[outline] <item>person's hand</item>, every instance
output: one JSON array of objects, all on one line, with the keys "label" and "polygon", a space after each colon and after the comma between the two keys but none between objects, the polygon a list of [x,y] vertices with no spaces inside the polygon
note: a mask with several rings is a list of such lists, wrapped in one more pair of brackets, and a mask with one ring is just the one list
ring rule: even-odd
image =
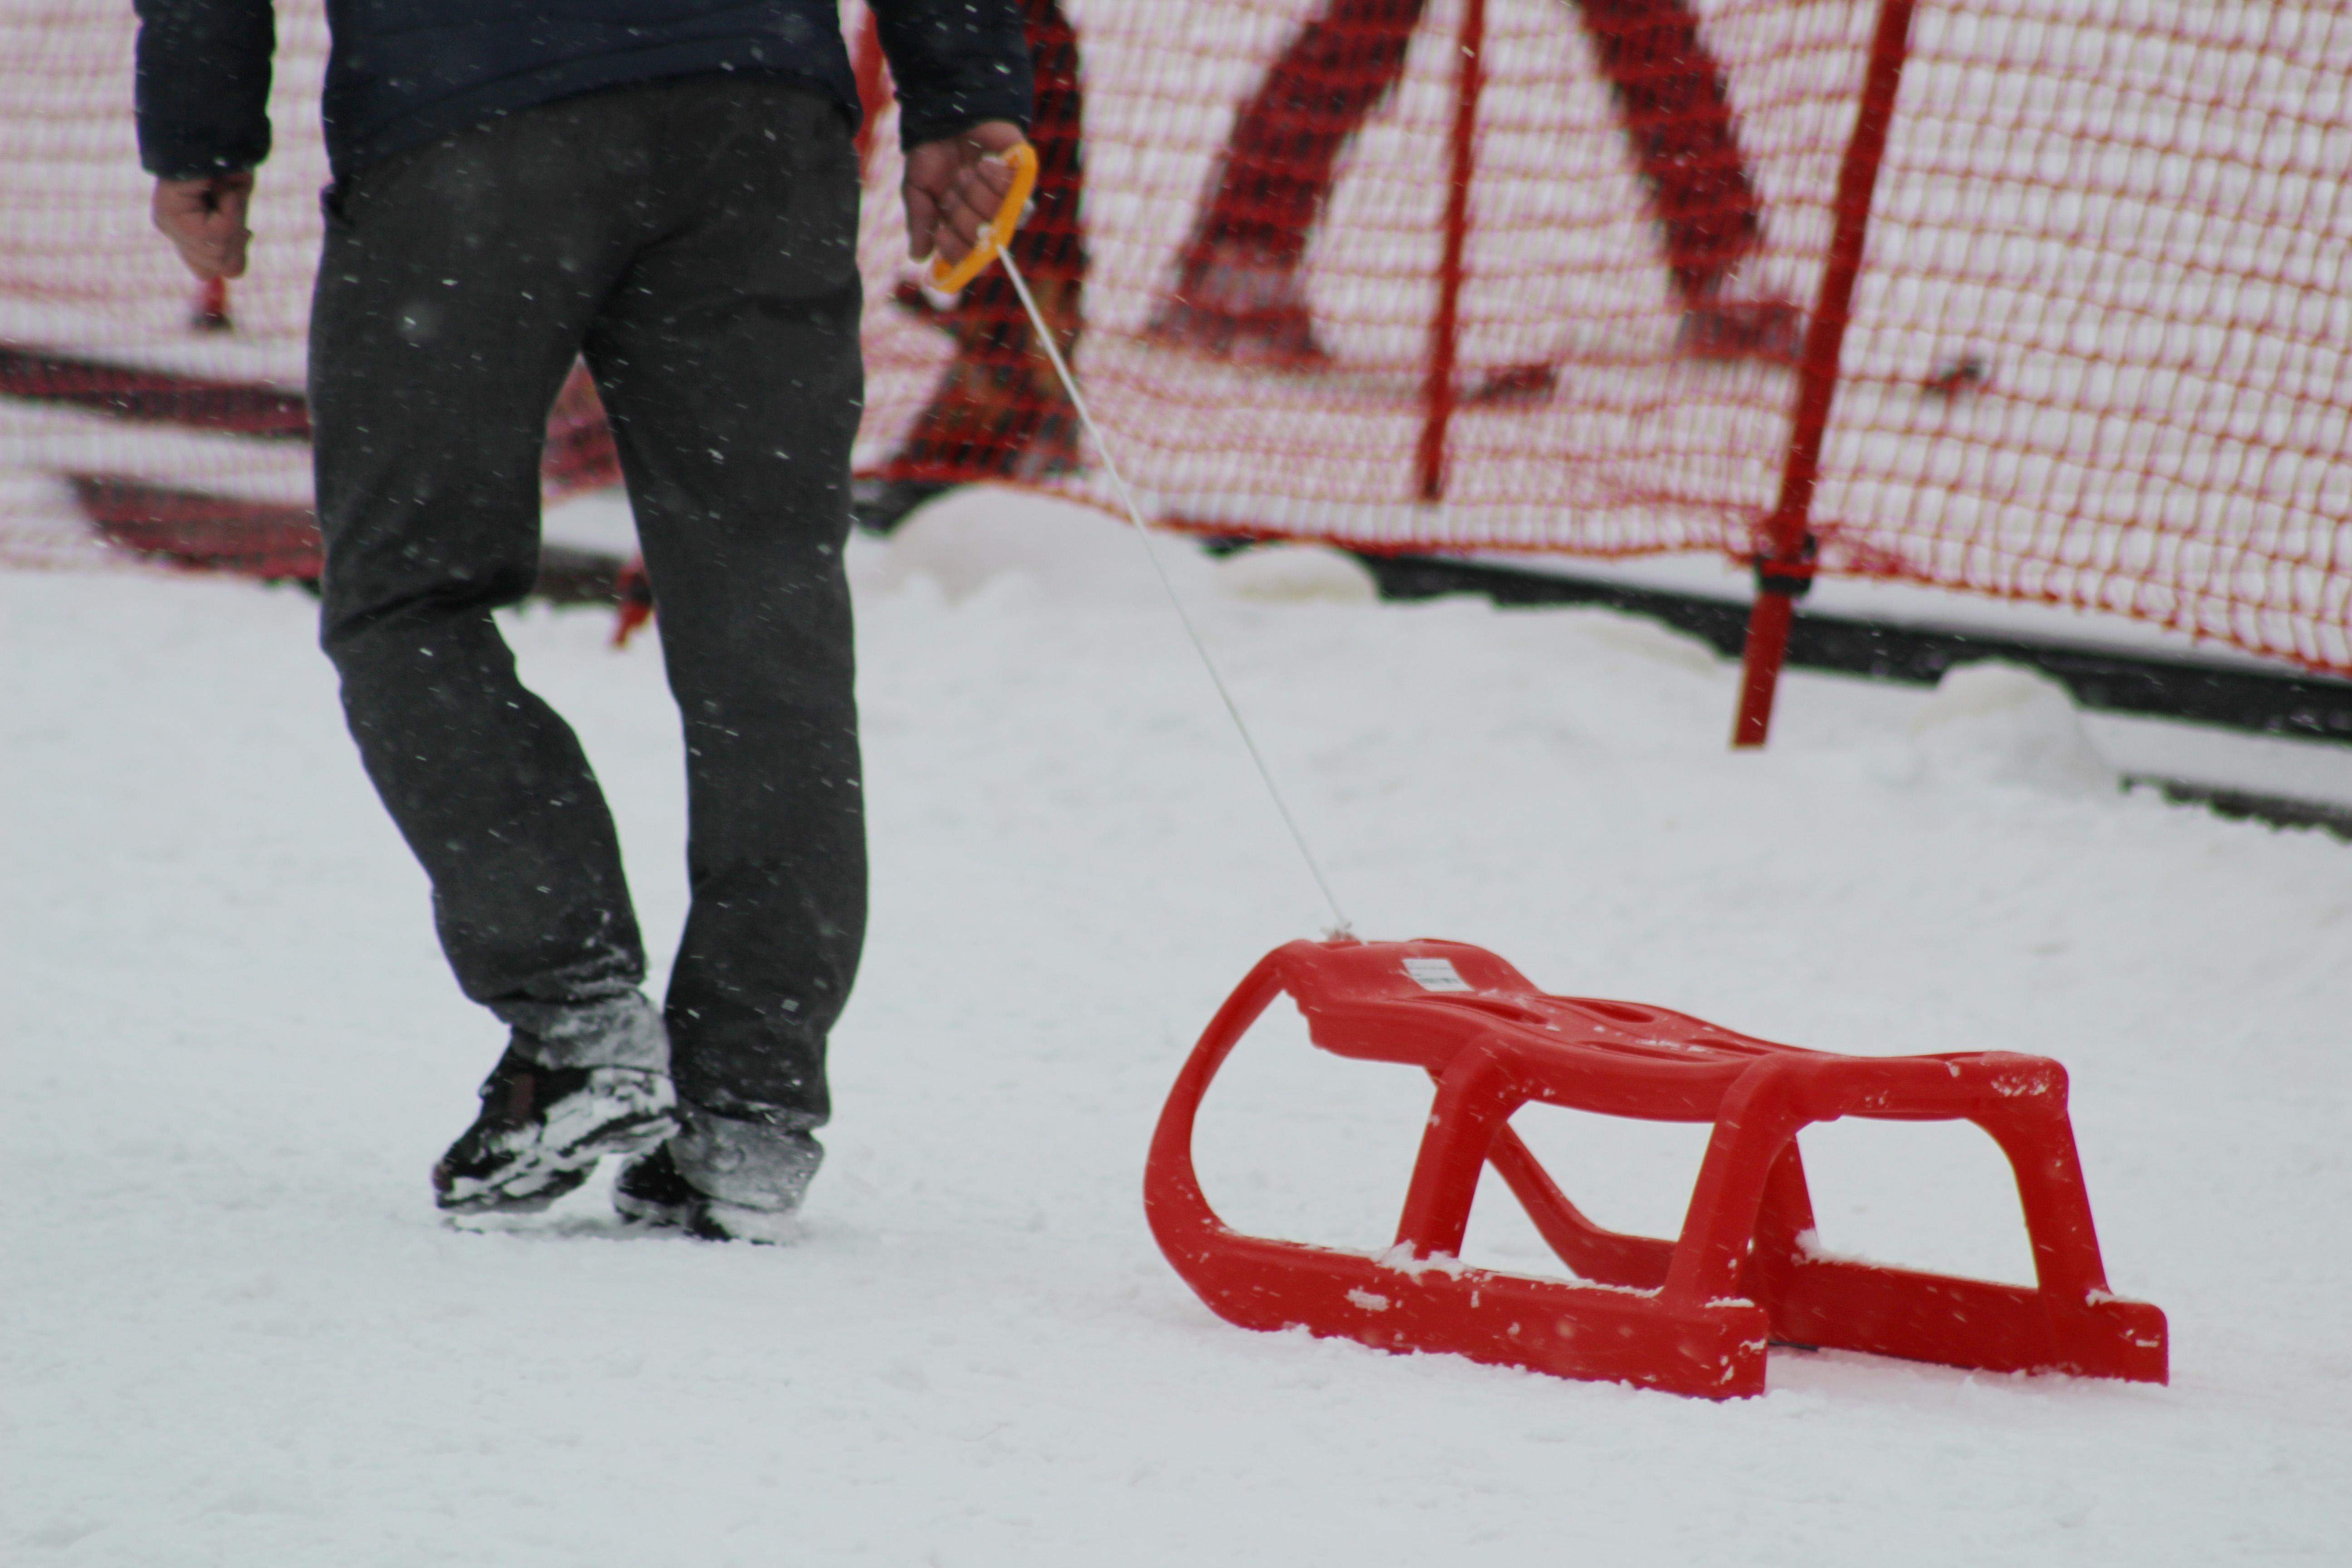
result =
[{"label": "person's hand", "polygon": [[919,145],[907,153],[903,185],[909,258],[920,263],[936,251],[950,263],[962,260],[992,220],[1013,184],[1013,173],[1001,157],[1026,141],[1020,128],[1009,121],[989,121],[972,126],[956,135]]},{"label": "person's hand", "polygon": [[151,206],[154,226],[173,244],[185,266],[200,279],[234,279],[246,272],[250,232],[246,223],[256,176],[247,172],[182,180],[158,180]]}]

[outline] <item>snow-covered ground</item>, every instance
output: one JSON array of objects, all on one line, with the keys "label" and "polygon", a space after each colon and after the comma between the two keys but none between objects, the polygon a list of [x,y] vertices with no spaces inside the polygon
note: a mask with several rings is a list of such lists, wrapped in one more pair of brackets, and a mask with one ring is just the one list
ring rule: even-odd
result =
[{"label": "snow-covered ground", "polygon": [[[1200,1306],[1154,1251],[1138,1198],[1148,1131],[1189,1040],[1261,952],[1321,923],[1307,883],[1130,542],[1089,512],[982,495],[934,509],[894,546],[857,545],[877,913],[866,972],[836,1042],[839,1117],[798,1245],[725,1247],[623,1232],[597,1184],[546,1215],[482,1234],[443,1225],[424,1182],[501,1041],[456,994],[431,941],[423,884],[357,769],[298,592],[123,574],[0,574],[0,826],[7,1058],[0,1553],[10,1564],[1324,1564],[2340,1563],[2352,1552],[2352,847],[2119,793],[2063,701],[2024,678],[1969,671],[1936,694],[1793,675],[1767,753],[1727,752],[1735,671],[1696,645],[1609,613],[1370,605],[1344,563],[1305,555],[1178,560],[1179,573],[1360,931],[1483,942],[1552,989],[1658,1002],[1768,1037],[1853,1052],[2018,1048],[2063,1059],[2112,1281],[2171,1315],[2170,1387],[1971,1374],[1840,1354],[1774,1353],[1766,1397],[1720,1405],[1227,1327]],[[1244,1229],[1369,1247],[1388,1238],[1426,1100],[1412,1075],[1317,1055],[1290,1019],[1247,1044],[1205,1110],[1200,1159],[1211,1198]],[[1827,1247],[1930,1267],[2024,1277],[2015,1199],[1990,1143],[1967,1128],[1840,1123],[1805,1135]],[[530,676],[581,728],[619,815],[649,933],[674,931],[684,910],[678,744],[654,646],[610,651],[604,616],[535,609],[510,624]],[[1699,1129],[1610,1124],[1550,1111],[1520,1118],[1569,1189],[1604,1223],[1671,1234],[1696,1170]],[[1490,1188],[1468,1250],[1497,1267],[1543,1268],[1534,1235]]]}]

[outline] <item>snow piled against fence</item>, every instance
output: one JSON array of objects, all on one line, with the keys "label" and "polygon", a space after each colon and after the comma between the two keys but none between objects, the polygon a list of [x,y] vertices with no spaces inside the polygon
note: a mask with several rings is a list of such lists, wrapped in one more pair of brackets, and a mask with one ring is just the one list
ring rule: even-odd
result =
[{"label": "snow piled against fence", "polygon": [[[1138,1199],[1148,1131],[1189,1040],[1259,953],[1322,923],[1315,897],[1129,541],[1071,508],[980,496],[936,509],[895,546],[856,545],[876,892],[872,948],[836,1047],[839,1112],[802,1243],[766,1249],[625,1235],[595,1184],[546,1215],[481,1235],[443,1226],[424,1181],[501,1043],[440,967],[421,880],[356,767],[298,592],[127,575],[0,574],[11,696],[0,708],[7,1083],[3,1557],[28,1564],[2147,1564],[2332,1559],[2352,1527],[2352,1170],[2345,1141],[2352,997],[2352,847],[2120,793],[2063,698],[2012,671],[1959,677],[1940,696],[1796,675],[1768,753],[1726,752],[1735,672],[1703,647],[1610,613],[1369,605],[1347,563],[1309,557],[1175,565],[1360,931],[1483,942],[1552,989],[1662,1003],[1773,1038],[1853,1052],[2021,1049],[2063,1059],[2113,1285],[2171,1314],[2170,1387],[1970,1374],[1846,1355],[1776,1352],[1766,1397],[1720,1405],[1227,1327],[1157,1257]],[[1427,1099],[1412,1072],[1322,1058],[1281,1017],[1245,1045],[1205,1107],[1199,1157],[1212,1199],[1244,1227],[1364,1248],[1387,1244]],[[1999,1157],[1969,1129],[1840,1123],[1805,1135],[1825,1248],[2014,1279],[2031,1268]],[[654,646],[611,651],[601,615],[531,609],[509,622],[530,679],[575,720],[614,797],[649,933],[674,933],[684,912],[678,743]],[[1572,1194],[1604,1224],[1672,1233],[1702,1133],[1537,1112],[1520,1121]],[[1543,1268],[1538,1241],[1490,1189],[1467,1250],[1490,1266]]]}]

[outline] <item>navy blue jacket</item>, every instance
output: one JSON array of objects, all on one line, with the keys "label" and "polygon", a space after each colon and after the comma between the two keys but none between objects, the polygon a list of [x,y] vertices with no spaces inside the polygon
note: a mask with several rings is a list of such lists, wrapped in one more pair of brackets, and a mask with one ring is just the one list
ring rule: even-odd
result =
[{"label": "navy blue jacket", "polygon": [[[328,0],[332,40],[322,109],[330,163],[339,181],[376,159],[494,117],[594,89],[712,71],[756,71],[797,79],[834,98],[854,121],[861,111],[834,0]],[[137,114],[142,165],[160,178],[187,178],[256,167],[269,153],[268,92],[275,33],[271,0],[134,0],[142,21],[137,51]],[[902,106],[901,139],[909,147],[992,118],[1029,123],[1032,81],[1021,18],[1013,0],[871,0]]]}]

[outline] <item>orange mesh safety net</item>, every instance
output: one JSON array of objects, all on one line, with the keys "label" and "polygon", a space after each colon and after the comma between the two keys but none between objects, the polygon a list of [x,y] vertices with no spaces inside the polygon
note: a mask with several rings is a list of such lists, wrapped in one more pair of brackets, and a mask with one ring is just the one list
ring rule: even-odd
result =
[{"label": "orange mesh safety net", "polygon": [[[1148,505],[1169,521],[1216,533],[1321,539],[1374,551],[1752,552],[1788,458],[1799,350],[1819,287],[1878,5],[1856,0],[1024,0],[1039,91],[1040,196],[1015,248]],[[1913,24],[1811,503],[1822,569],[2120,612],[2341,674],[2352,665],[2352,13],[2337,5],[2160,0],[1922,0]],[[198,294],[148,223],[131,128],[130,7],[15,0],[0,22],[0,560],[79,559],[93,529],[138,548],[174,515],[301,522],[308,506],[302,339],[324,169],[315,107],[327,36],[314,0],[280,4],[275,154],[261,174],[253,271],[229,291],[227,331],[194,326]],[[1010,289],[992,276],[951,301],[924,295],[904,258],[893,114],[884,110],[866,136],[868,398],[860,472],[919,484],[992,478],[1105,499]],[[613,478],[584,385],[558,411],[550,492]],[[866,81],[886,76],[856,5],[844,22]]]}]

